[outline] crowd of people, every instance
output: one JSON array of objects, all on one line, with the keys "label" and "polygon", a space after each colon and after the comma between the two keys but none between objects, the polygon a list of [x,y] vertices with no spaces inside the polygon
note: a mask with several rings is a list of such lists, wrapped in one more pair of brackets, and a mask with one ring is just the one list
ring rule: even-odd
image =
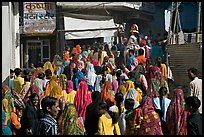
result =
[{"label": "crowd of people", "polygon": [[[40,64],[37,68],[33,67],[34,72],[17,68],[11,72],[9,85],[2,85],[2,135],[202,135],[202,79],[197,78],[197,68],[191,68],[187,71],[191,80],[188,96],[184,96],[184,92],[181,86],[171,90],[168,84],[169,77],[167,71],[168,68],[164,62],[162,57],[151,57],[147,39],[140,39],[138,36],[138,29],[135,23],[131,29],[131,33],[128,40],[123,40],[121,44],[116,43],[111,48],[107,43],[99,44],[82,49],[79,43],[71,49],[68,45],[61,55],[55,55],[53,60]],[[118,66],[116,61],[122,54],[124,59],[120,60],[122,65]],[[124,50],[117,50],[123,48],[120,46],[124,46]]]}]

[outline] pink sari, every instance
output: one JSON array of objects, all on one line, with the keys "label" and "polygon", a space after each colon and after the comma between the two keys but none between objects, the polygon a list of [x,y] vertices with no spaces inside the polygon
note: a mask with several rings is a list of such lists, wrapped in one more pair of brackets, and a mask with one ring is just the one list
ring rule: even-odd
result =
[{"label": "pink sari", "polygon": [[76,94],[74,101],[74,104],[76,108],[78,115],[78,116],[83,118],[83,121],[85,121],[86,108],[92,101],[91,94],[92,93],[88,91],[88,86],[84,80],[83,80],[79,83]]}]

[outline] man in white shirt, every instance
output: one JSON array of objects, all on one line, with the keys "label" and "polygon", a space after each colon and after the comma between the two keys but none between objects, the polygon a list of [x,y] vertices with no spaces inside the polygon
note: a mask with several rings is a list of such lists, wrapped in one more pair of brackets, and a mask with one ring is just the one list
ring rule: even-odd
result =
[{"label": "man in white shirt", "polygon": [[202,113],[202,79],[199,79],[197,75],[197,69],[193,67],[192,67],[188,69],[188,76],[191,81],[190,84],[190,96],[194,96],[198,97],[201,102],[201,104],[199,108],[200,113]]}]

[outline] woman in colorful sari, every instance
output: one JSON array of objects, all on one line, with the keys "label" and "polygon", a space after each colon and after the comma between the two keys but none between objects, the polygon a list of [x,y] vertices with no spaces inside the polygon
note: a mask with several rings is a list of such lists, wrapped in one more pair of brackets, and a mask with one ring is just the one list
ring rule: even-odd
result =
[{"label": "woman in colorful sari", "polygon": [[148,95],[154,97],[158,97],[159,95],[159,89],[162,87],[166,87],[168,92],[167,92],[169,95],[169,90],[167,82],[164,77],[163,78],[161,71],[159,70],[161,69],[155,66],[151,66],[149,69],[150,73],[149,78],[147,78],[149,83],[148,84]]},{"label": "woman in colorful sari", "polygon": [[114,105],[115,98],[115,94],[113,90],[112,89],[112,85],[109,81],[105,81],[105,82],[102,89],[101,94],[103,102],[104,101],[110,105]]},{"label": "woman in colorful sari", "polygon": [[29,89],[29,91],[25,96],[23,100],[25,104],[26,104],[29,99],[30,96],[34,93],[38,94],[38,95],[41,103],[41,100],[45,97],[41,94],[40,93],[39,88],[36,86],[38,85],[32,84]]},{"label": "woman in colorful sari", "polygon": [[60,131],[60,135],[85,135],[85,129],[83,124],[78,116],[75,106],[72,104],[68,104],[70,103],[66,104],[64,111],[60,117],[58,121],[58,123],[59,129],[63,129]]},{"label": "woman in colorful sari", "polygon": [[168,134],[171,135],[187,135],[187,112],[188,111],[184,110],[185,106],[184,94],[182,89],[178,88],[177,88],[173,90],[173,95],[169,106],[166,113],[166,122],[168,129]]},{"label": "woman in colorful sari", "polygon": [[66,84],[66,92],[67,94],[65,98],[66,102],[69,102],[70,104],[74,104],[74,99],[76,95],[76,92],[73,88],[74,86],[72,81],[70,80],[68,80]]},{"label": "woman in colorful sari", "polygon": [[31,81],[31,85],[37,77],[38,77],[39,73],[43,72],[43,69],[40,67],[38,67],[35,71],[33,75]]},{"label": "woman in colorful sari", "polygon": [[78,88],[79,80],[79,79],[83,78],[85,80],[86,79],[84,75],[81,71],[77,71],[76,76],[76,77],[73,82],[75,85],[74,85],[76,89]]},{"label": "woman in colorful sari", "polygon": [[158,113],[155,112],[154,107],[152,103],[152,98],[148,97],[145,102],[143,106],[142,107],[142,114],[143,118],[141,122],[140,129],[139,127],[138,135],[163,135],[161,124],[161,123]]},{"label": "woman in colorful sari", "polygon": [[55,73],[58,77],[62,72],[61,67],[62,67],[62,63],[63,64],[59,55],[55,55],[53,60],[52,64],[54,67],[54,75]]},{"label": "woman in colorful sari", "polygon": [[33,84],[35,84],[38,88],[40,93],[38,94],[42,95],[44,91],[44,82],[43,84],[44,80],[44,75],[45,77],[44,72],[40,72],[42,73],[39,73],[37,78],[34,80]]},{"label": "woman in colorful sari", "polygon": [[50,69],[52,73],[53,76],[54,74],[54,69],[51,62],[50,61],[46,61],[43,67],[43,69],[44,73],[47,69]]},{"label": "woman in colorful sari", "polygon": [[5,99],[9,100],[8,101],[8,106],[10,110],[10,111],[14,112],[15,111],[14,100],[14,96],[11,91],[8,85],[4,85],[2,88],[2,100]]},{"label": "woman in colorful sari", "polygon": [[145,77],[145,71],[143,65],[139,65],[135,68],[137,69],[134,71],[136,75],[135,80],[137,82],[140,84],[140,88],[142,85],[147,91],[148,86],[147,81]]},{"label": "woman in colorful sari", "polygon": [[11,112],[9,108],[9,104],[7,99],[3,99],[2,102],[2,135],[12,135],[12,132],[10,127],[11,123],[10,122]]},{"label": "woman in colorful sari", "polygon": [[54,87],[58,85],[57,80],[57,76],[55,75],[54,74],[49,82],[47,82],[47,86],[45,92],[44,91],[44,96],[49,96],[52,89]]},{"label": "woman in colorful sari", "polygon": [[[127,111],[125,116],[126,126],[125,135],[138,135],[139,130],[141,123],[141,122],[143,118],[141,106],[139,106],[136,108],[133,107],[133,109],[131,109],[129,113]],[[130,99],[125,99],[127,100],[131,99],[129,98]]]},{"label": "woman in colorful sari", "polygon": [[83,118],[83,121],[85,121],[86,107],[92,102],[91,95],[92,92],[88,91],[88,85],[87,85],[85,80],[82,78],[81,77],[80,82],[77,89],[76,95],[74,100],[74,104],[76,108],[78,115]]},{"label": "woman in colorful sari", "polygon": [[63,95],[67,103],[67,95],[66,88],[67,78],[65,74],[61,74],[58,81],[59,86],[62,88],[62,97]]}]

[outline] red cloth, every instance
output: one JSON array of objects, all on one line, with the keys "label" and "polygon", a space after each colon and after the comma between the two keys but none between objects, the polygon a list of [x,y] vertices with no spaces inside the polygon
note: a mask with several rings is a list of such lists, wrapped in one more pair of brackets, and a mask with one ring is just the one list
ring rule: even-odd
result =
[{"label": "red cloth", "polygon": [[87,86],[86,81],[81,81],[78,86],[74,102],[75,108],[76,106],[76,110],[78,114],[78,116],[83,118],[83,121],[85,121],[86,107],[92,102],[91,93],[93,92],[89,92],[88,89],[88,84]]}]

